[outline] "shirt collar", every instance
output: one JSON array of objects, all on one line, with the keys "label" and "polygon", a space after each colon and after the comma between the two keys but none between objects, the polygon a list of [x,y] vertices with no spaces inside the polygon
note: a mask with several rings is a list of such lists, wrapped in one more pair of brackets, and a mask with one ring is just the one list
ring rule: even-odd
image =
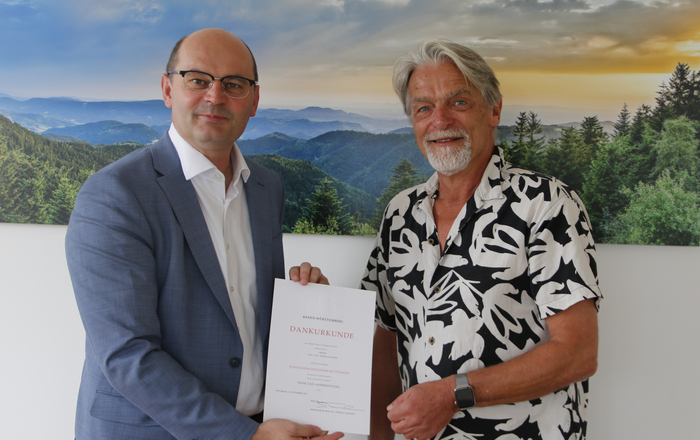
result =
[{"label": "shirt collar", "polygon": [[[502,147],[497,147],[492,155],[489,163],[484,171],[481,181],[474,194],[477,209],[484,205],[484,201],[503,197],[502,184],[504,180],[502,175],[502,171],[506,163],[504,157],[504,153]],[[435,198],[439,187],[438,175],[436,171],[423,185],[419,193],[418,198]]]},{"label": "shirt collar", "polygon": [[[168,134],[178,154],[185,179],[190,180],[194,177],[216,168],[214,164],[203,154],[188,143],[177,131],[172,122]],[[250,174],[250,170],[242,154],[236,144],[234,143],[231,155],[232,163],[234,167],[233,172],[233,185],[241,178],[246,183]]]},{"label": "shirt collar", "polygon": [[504,184],[503,172],[506,163],[504,157],[504,153],[502,147],[497,147],[491,157],[489,164],[485,170],[479,186],[474,194],[477,209],[481,208],[487,200],[497,199],[503,197],[503,182]]}]

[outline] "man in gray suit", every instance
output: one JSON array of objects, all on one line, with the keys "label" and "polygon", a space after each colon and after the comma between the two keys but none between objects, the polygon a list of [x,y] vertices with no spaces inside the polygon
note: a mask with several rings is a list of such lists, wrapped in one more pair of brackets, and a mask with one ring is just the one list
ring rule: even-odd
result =
[{"label": "man in gray suit", "polygon": [[[284,278],[282,235],[284,191],[280,176],[243,157],[235,144],[256,111],[259,99],[256,64],[248,47],[234,35],[219,29],[205,29],[185,37],[175,46],[161,83],[165,105],[172,109],[172,127],[162,139],[119,160],[90,177],[78,195],[66,237],[66,254],[77,303],[87,333],[86,356],[78,400],[76,427],[76,439],[284,439],[327,435],[318,428],[277,419],[261,423],[263,390],[274,278]],[[318,270],[305,263],[291,275],[295,281],[328,282]],[[326,440],[338,440],[340,433],[328,435]]]}]

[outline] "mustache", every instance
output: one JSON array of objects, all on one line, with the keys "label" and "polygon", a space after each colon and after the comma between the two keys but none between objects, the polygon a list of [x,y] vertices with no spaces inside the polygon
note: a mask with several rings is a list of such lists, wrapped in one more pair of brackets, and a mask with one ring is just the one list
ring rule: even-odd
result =
[{"label": "mustache", "polygon": [[441,139],[453,139],[460,138],[469,139],[469,135],[465,130],[457,129],[451,129],[447,130],[439,130],[429,133],[424,136],[424,142],[428,142],[435,141]]}]

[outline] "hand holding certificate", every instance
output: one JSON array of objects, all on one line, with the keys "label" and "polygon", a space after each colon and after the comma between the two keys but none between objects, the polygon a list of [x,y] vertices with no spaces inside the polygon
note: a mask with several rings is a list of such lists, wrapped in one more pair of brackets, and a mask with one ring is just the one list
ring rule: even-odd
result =
[{"label": "hand holding certificate", "polygon": [[313,424],[325,429],[365,435],[369,435],[372,342],[375,292],[311,284],[302,287],[299,283],[277,279],[272,314],[265,397],[264,419],[281,418],[304,424]]}]

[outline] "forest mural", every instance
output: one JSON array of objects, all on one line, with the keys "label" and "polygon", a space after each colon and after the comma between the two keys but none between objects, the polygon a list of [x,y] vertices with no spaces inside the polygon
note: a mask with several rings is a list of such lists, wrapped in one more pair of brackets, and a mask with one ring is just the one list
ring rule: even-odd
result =
[{"label": "forest mural", "polygon": [[578,192],[587,207],[598,243],[699,246],[700,238],[700,73],[692,67],[700,65],[700,2],[643,0],[437,0],[429,2],[406,0],[283,0],[189,2],[150,0],[107,0],[102,2],[29,0],[0,0],[0,93],[0,223],[67,224],[76,194],[87,177],[111,162],[162,137],[170,125],[170,113],[160,98],[159,80],[172,44],[188,32],[210,26],[231,30],[250,45],[260,67],[261,105],[238,144],[243,154],[281,174],[287,191],[285,231],[297,233],[375,235],[382,211],[393,195],[428,178],[433,171],[418,149],[411,128],[391,90],[391,68],[397,57],[427,38],[447,38],[476,49],[494,69],[501,82],[504,100],[498,143],[511,163],[560,178]]},{"label": "forest mural", "polygon": [[[655,103],[630,109],[624,104],[609,133],[597,116],[585,117],[579,124],[567,126],[544,126],[535,112],[521,112],[513,126],[499,126],[499,145],[513,164],[561,178],[580,194],[591,218],[597,241],[603,243],[669,245],[698,245],[700,241],[700,72],[691,70],[688,65],[679,63],[667,82],[660,85]],[[424,181],[432,171],[415,144],[415,139],[409,129],[400,129],[393,133],[381,134],[350,130],[333,130],[306,140],[277,132],[238,142],[244,155],[282,174],[287,193],[285,230],[298,233],[374,235],[386,203],[399,191]],[[77,191],[89,175],[114,160],[144,145],[139,142],[91,143],[54,135],[42,136],[0,115],[0,222],[67,224]]]}]

